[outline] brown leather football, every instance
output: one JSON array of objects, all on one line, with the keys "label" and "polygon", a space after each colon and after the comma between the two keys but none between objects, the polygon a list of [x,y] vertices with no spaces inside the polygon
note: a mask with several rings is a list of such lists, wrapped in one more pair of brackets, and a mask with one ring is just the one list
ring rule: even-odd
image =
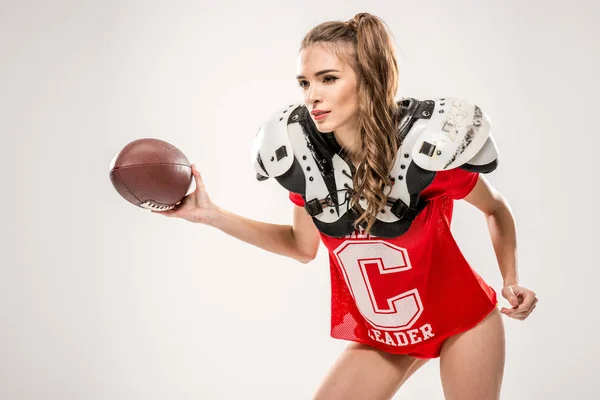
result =
[{"label": "brown leather football", "polygon": [[144,138],[129,143],[114,157],[110,165],[110,179],[117,192],[130,203],[143,208],[158,211],[173,209],[186,195],[192,182],[191,166],[186,156],[174,146],[164,141],[150,138]]}]

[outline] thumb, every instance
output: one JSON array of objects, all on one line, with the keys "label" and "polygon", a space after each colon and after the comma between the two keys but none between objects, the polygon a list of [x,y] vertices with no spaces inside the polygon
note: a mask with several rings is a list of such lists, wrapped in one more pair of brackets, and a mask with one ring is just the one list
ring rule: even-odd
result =
[{"label": "thumb", "polygon": [[[204,190],[204,184],[202,178],[202,177],[195,164],[192,164],[191,167],[192,176],[194,180],[195,186],[195,190],[197,190],[200,192]],[[190,184],[190,188],[192,187]]]},{"label": "thumb", "polygon": [[505,292],[506,294],[506,298],[513,307],[519,306],[518,305],[518,299],[513,287],[509,286]]},{"label": "thumb", "polygon": [[195,178],[197,182],[202,182],[202,178],[200,173],[197,168],[195,164],[192,164],[191,167],[192,174],[194,178]]}]

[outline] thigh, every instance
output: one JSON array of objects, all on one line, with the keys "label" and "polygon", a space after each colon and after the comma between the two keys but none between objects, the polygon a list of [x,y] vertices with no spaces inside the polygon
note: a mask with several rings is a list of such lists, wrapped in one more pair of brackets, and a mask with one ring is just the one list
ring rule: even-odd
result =
[{"label": "thigh", "polygon": [[405,355],[396,355],[387,353],[365,345],[352,343],[342,353],[321,384],[314,398],[316,400],[326,399],[331,400],[343,399],[348,400],[362,400],[366,399],[373,400],[385,400],[390,399],[406,379],[429,360],[416,358]]},{"label": "thigh", "polygon": [[485,319],[472,329],[448,338],[442,347],[440,359],[440,371],[444,393],[447,400],[459,399],[464,400],[495,400],[500,398],[500,391],[503,377],[505,357],[505,339],[503,322],[499,311],[496,307]]}]

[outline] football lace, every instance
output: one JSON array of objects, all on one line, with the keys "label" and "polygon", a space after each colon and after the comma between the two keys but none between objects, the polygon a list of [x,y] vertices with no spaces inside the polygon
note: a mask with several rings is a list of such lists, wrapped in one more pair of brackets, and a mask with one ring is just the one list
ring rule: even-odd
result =
[{"label": "football lace", "polygon": [[140,203],[140,207],[151,210],[158,211],[164,211],[173,209],[176,205],[169,205],[159,204],[154,202],[150,200]]}]

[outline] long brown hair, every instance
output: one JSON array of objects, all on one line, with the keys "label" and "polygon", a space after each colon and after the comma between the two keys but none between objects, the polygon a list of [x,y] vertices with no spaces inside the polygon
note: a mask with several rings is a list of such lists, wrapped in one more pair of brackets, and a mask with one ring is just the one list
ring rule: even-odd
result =
[{"label": "long brown hair", "polygon": [[359,199],[364,198],[368,204],[367,209],[362,211],[355,223],[356,229],[363,221],[367,222],[366,232],[368,233],[375,222],[377,214],[383,209],[387,200],[384,190],[384,186],[391,186],[392,182],[389,173],[393,165],[399,144],[397,135],[399,111],[395,98],[398,86],[398,69],[392,37],[388,27],[380,18],[367,13],[359,13],[348,21],[330,21],[318,25],[308,32],[301,44],[301,49],[317,44],[326,46],[339,58],[348,62],[357,74],[358,82],[358,117],[359,141],[356,154],[348,154],[352,160],[360,162],[353,177],[354,192],[351,202],[353,206],[358,205]]}]

